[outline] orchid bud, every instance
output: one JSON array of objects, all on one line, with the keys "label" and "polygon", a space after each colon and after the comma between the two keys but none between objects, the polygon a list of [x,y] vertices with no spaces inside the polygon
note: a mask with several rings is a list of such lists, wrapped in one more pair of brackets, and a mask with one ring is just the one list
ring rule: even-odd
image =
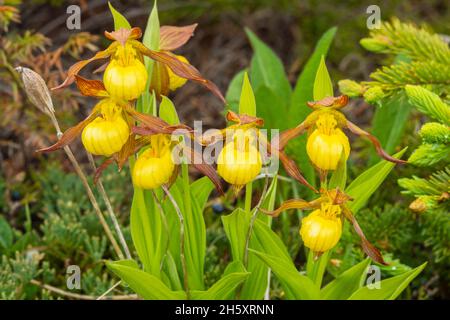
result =
[{"label": "orchid bud", "polygon": [[364,91],[364,87],[358,83],[354,81],[347,79],[346,80],[342,80],[338,82],[339,88],[342,93],[349,96],[350,97],[357,97],[362,95]]}]

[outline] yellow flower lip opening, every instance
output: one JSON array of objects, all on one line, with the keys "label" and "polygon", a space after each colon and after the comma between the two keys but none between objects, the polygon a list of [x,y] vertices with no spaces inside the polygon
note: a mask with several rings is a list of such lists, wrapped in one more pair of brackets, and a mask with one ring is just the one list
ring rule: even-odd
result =
[{"label": "yellow flower lip opening", "polygon": [[302,219],[302,225],[300,230],[300,234],[306,247],[307,247],[314,252],[320,253],[328,251],[338,243],[342,233],[342,223],[340,217],[341,209],[339,205],[335,205],[328,203],[323,203],[321,208],[314,211],[306,217]]},{"label": "yellow flower lip opening", "polygon": [[129,100],[133,100],[139,97],[145,89],[148,76],[147,71],[144,65],[137,57],[136,51],[130,44],[125,44],[125,46],[118,46],[114,55],[111,59],[110,62],[105,70],[103,79],[105,87],[110,96],[118,99]]},{"label": "yellow flower lip opening", "polygon": [[348,158],[350,151],[350,145],[347,137],[341,129],[337,128],[337,122],[332,114],[325,113],[320,115],[316,123],[316,128],[307,139],[307,153],[312,163],[318,168],[324,170],[335,170],[343,153],[346,159]]},{"label": "yellow flower lip opening", "polygon": [[139,156],[135,163],[132,175],[134,185],[143,189],[154,189],[159,187],[164,184],[168,183],[174,172],[175,166],[172,156],[171,142],[167,135],[160,134],[151,136],[151,146],[141,154]]},{"label": "yellow flower lip opening", "polygon": [[217,172],[224,180],[233,185],[241,186],[254,180],[255,178],[260,172],[262,168],[262,162],[260,153],[258,149],[255,145],[257,140],[255,136],[256,130],[247,130],[237,129],[232,136],[231,141],[225,144],[218,157],[217,164]]},{"label": "yellow flower lip opening", "polygon": [[122,108],[111,99],[103,99],[98,104],[101,109],[101,115],[95,119],[84,128],[81,136],[83,144],[87,151],[95,155],[100,155],[109,156],[120,151],[128,139],[129,138],[130,130],[128,125],[122,115]]}]

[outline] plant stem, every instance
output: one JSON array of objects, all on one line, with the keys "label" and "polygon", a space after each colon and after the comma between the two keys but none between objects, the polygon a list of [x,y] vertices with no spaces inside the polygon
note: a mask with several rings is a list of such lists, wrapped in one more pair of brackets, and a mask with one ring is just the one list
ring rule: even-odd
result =
[{"label": "plant stem", "polygon": [[[102,226],[114,249],[120,260],[125,258],[120,248],[115,239],[109,226],[104,218],[100,208],[89,184],[86,176],[80,166],[69,146],[66,146],[63,148],[71,163],[80,179],[81,180],[90,201],[93,206]],[[50,117],[53,124],[57,132],[58,139],[61,139],[62,133],[59,124],[55,116],[51,113]]]},{"label": "plant stem", "polygon": [[190,298],[189,286],[188,281],[188,276],[186,260],[185,255],[185,243],[184,218],[182,214],[178,205],[170,192],[164,184],[162,188],[171,202],[174,207],[179,219],[180,225],[180,255],[183,272],[183,277],[185,290],[187,299],[189,300]]},{"label": "plant stem", "polygon": [[[244,266],[247,267],[248,263],[248,251],[254,224],[256,220],[259,209],[266,195],[268,186],[268,178],[266,175],[263,191],[257,205],[255,207],[253,211],[253,214],[250,221],[246,239],[244,253]],[[251,193],[251,183],[252,185],[251,181],[247,186],[250,184],[250,195]],[[247,192],[246,194],[246,205],[247,203]],[[249,191],[247,187],[246,192]],[[250,198],[250,203],[251,201],[251,196]],[[245,211],[248,212],[250,211]]]},{"label": "plant stem", "polygon": [[[106,205],[108,214],[111,220],[112,221],[120,242],[125,253],[127,259],[132,259],[129,249],[117,219],[113,209],[102,182],[100,177],[97,181],[97,186],[104,201]],[[97,169],[93,156],[88,152],[86,152],[90,163],[94,170],[94,173]]]},{"label": "plant stem", "polygon": [[313,251],[309,250],[307,262],[307,275],[320,289],[322,282],[324,273],[329,260],[330,250],[322,254],[319,258],[315,260],[315,255]]},{"label": "plant stem", "polygon": [[251,211],[252,195],[252,182],[250,182],[246,184],[245,197],[245,204],[244,208],[246,212],[250,212]]}]

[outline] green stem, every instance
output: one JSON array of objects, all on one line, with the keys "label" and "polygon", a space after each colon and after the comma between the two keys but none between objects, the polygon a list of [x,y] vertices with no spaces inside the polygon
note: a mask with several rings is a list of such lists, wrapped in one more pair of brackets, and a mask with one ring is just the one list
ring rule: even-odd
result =
[{"label": "green stem", "polygon": [[188,165],[186,161],[183,161],[182,166],[182,171],[183,185],[184,193],[183,191],[184,197],[184,202],[185,212],[191,212],[192,208],[191,204],[190,187],[189,174],[188,169]]},{"label": "green stem", "polygon": [[250,182],[246,184],[245,200],[245,204],[244,208],[246,212],[250,212],[251,211],[252,197],[252,182]]},{"label": "green stem", "polygon": [[322,284],[323,278],[330,255],[330,250],[324,253],[316,260],[314,260],[315,256],[311,249],[309,250],[306,270],[307,268],[307,276],[320,288]]}]

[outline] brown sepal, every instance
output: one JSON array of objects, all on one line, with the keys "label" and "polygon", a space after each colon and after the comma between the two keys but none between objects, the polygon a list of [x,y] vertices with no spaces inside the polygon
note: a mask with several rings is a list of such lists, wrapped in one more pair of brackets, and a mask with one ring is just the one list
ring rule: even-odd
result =
[{"label": "brown sepal", "polygon": [[348,129],[353,133],[359,136],[362,136],[368,138],[372,143],[376,149],[377,152],[379,156],[386,160],[394,163],[401,164],[407,163],[407,161],[399,159],[397,159],[391,156],[382,148],[381,144],[377,138],[369,133],[360,128],[355,124],[347,120],[346,125],[347,129]]},{"label": "brown sepal", "polygon": [[177,26],[162,26],[160,29],[160,49],[163,50],[172,51],[182,46],[194,35],[194,31],[198,25],[197,23],[191,25],[179,27]]},{"label": "brown sepal", "polygon": [[251,125],[253,124],[258,127],[262,127],[264,124],[264,120],[261,118],[256,117],[245,114],[238,114],[231,110],[230,109],[227,113],[226,117],[227,121],[235,122],[236,123],[240,125]]},{"label": "brown sepal", "polygon": [[130,29],[121,28],[118,30],[110,32],[106,31],[104,33],[106,38],[113,41],[118,41],[121,45],[125,45],[125,43],[129,40],[133,40],[138,39],[142,36],[142,32],[140,28],[136,27]]},{"label": "brown sepal", "polygon": [[327,107],[335,109],[339,109],[342,108],[348,104],[349,99],[347,95],[340,95],[342,96],[334,97],[326,97],[318,101],[308,102],[307,101],[307,105],[311,108],[316,109],[323,107]]},{"label": "brown sepal", "polygon": [[109,95],[104,86],[103,82],[99,80],[92,80],[84,78],[78,75],[75,75],[75,78],[76,84],[78,88],[82,95],[86,96],[103,98],[104,97],[108,97]]}]

